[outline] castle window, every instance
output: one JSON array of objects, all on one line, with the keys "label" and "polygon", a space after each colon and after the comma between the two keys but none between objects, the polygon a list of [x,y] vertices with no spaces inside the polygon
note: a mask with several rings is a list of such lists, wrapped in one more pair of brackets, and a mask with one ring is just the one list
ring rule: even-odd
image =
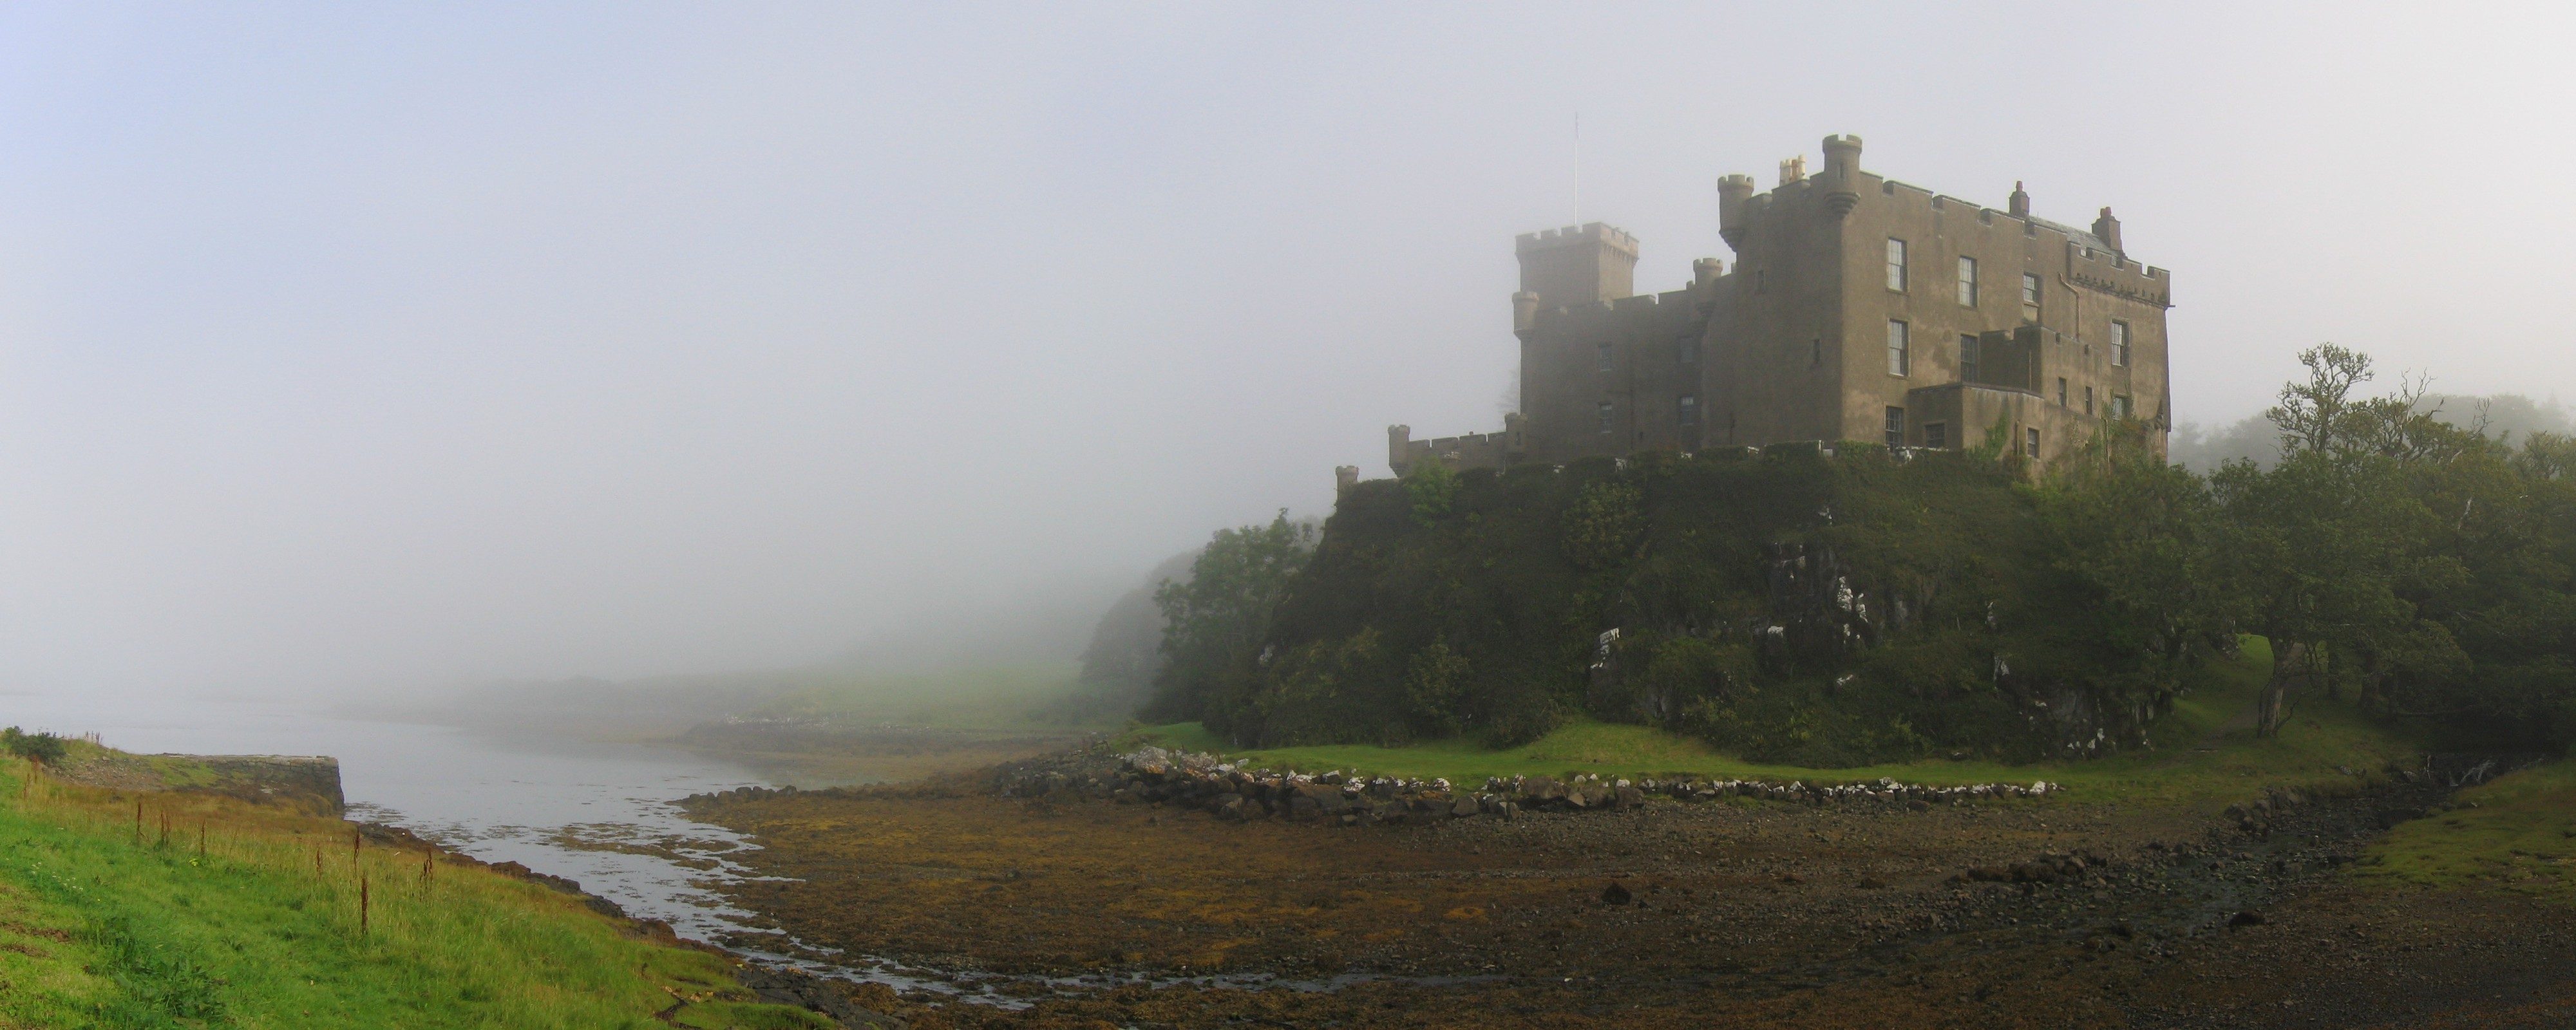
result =
[{"label": "castle window", "polygon": [[2130,397],[2124,395],[2113,395],[2110,400],[2110,413],[2113,418],[2124,419],[2130,417],[2131,411]]},{"label": "castle window", "polygon": [[1922,428],[1923,442],[1922,446],[1933,449],[1943,449],[1947,447],[1946,430],[1946,424],[1937,422],[1925,424]]},{"label": "castle window", "polygon": [[1613,348],[1611,343],[1602,343],[1597,345],[1596,352],[1596,370],[1600,372],[1610,372],[1614,370]]},{"label": "castle window", "polygon": [[1890,449],[1905,446],[1906,413],[1903,407],[1890,406],[1885,408],[1885,438],[1886,444]]},{"label": "castle window", "polygon": [[2062,407],[2066,406],[2069,398],[2068,387],[2068,382],[2066,378],[2060,377],[2056,379],[2056,401]]},{"label": "castle window", "polygon": [[1700,341],[1697,335],[1685,335],[1678,338],[1676,342],[1677,356],[1680,364],[1695,364],[1699,358]]},{"label": "castle window", "polygon": [[1906,376],[1910,374],[1910,345],[1908,324],[1901,320],[1889,320],[1887,333],[1888,373],[1897,376]]},{"label": "castle window", "polygon": [[2025,318],[2034,321],[2039,317],[2041,294],[2041,278],[2036,274],[2025,273],[2022,277],[2022,302]]},{"label": "castle window", "polygon": [[2111,354],[2112,364],[2116,367],[2124,367],[2130,365],[2130,327],[2128,323],[2114,320],[2111,324]]},{"label": "castle window", "polygon": [[2040,439],[2040,430],[2034,427],[2026,430],[2025,444],[2026,448],[2025,452],[2028,457],[2035,460],[2039,457]]},{"label": "castle window", "polygon": [[1611,402],[1599,402],[1598,409],[1599,432],[1606,434],[1614,431],[1613,418],[1613,406]]},{"label": "castle window", "polygon": [[1689,426],[1698,425],[1698,402],[1695,395],[1684,395],[1679,398],[1677,408],[1677,420],[1680,425]]},{"label": "castle window", "polygon": [[1906,244],[1903,240],[1891,238],[1887,242],[1887,288],[1894,291],[1903,292],[1907,287],[1906,260]]},{"label": "castle window", "polygon": [[2088,416],[2093,415],[2095,411],[2094,387],[2088,386],[2083,389],[2084,411]]},{"label": "castle window", "polygon": [[1958,262],[1958,300],[1961,305],[1967,307],[1976,307],[1978,300],[1977,260],[1971,257],[1959,257]]},{"label": "castle window", "polygon": [[1977,382],[1980,378],[1981,341],[1977,335],[1962,334],[1960,338],[1960,373],[1962,382]]}]

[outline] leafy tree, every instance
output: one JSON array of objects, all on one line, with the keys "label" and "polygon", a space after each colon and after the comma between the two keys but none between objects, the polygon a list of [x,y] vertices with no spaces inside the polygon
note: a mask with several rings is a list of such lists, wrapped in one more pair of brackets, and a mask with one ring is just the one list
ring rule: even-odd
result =
[{"label": "leafy tree", "polygon": [[2217,572],[2215,504],[2207,482],[2183,467],[2158,461],[2135,424],[2109,423],[2082,449],[2060,465],[2039,490],[2046,522],[2057,544],[2055,566],[2078,577],[2100,603],[2095,613],[2107,637],[2122,646],[2177,660],[2192,647],[2229,638],[2240,615],[2239,599],[2228,592]]},{"label": "leafy tree", "polygon": [[1646,527],[1641,509],[1643,494],[1637,485],[1615,479],[1604,479],[1585,486],[1565,517],[1565,548],[1578,567],[1593,571],[1610,568],[1628,560]]},{"label": "leafy tree", "polygon": [[1463,730],[1467,717],[1464,704],[1472,686],[1472,669],[1466,658],[1451,649],[1445,640],[1439,640],[1418,651],[1410,658],[1404,683],[1406,714],[1415,727],[1432,736],[1452,736]]},{"label": "leafy tree", "polygon": [[2257,732],[2276,735],[2297,696],[2310,689],[2334,690],[2348,682],[2359,686],[2397,676],[2437,676],[2457,672],[2466,660],[2445,625],[2424,618],[2419,606],[2428,596],[2459,586],[2465,574],[2458,560],[2433,547],[2442,525],[2417,492],[2409,467],[2438,457],[2444,448],[2464,445],[2459,433],[2414,410],[2419,387],[2381,398],[2354,398],[2350,391],[2373,378],[2369,357],[2325,343],[2300,354],[2309,380],[2284,385],[2280,403],[2268,413],[2282,434],[2282,462],[2267,473],[2242,460],[2226,464],[2211,482],[2231,521],[2223,547],[2251,628],[2271,640],[2274,666],[2258,704]]},{"label": "leafy tree", "polygon": [[1161,648],[1166,662],[1156,676],[1157,699],[1150,710],[1161,718],[1204,719],[1222,732],[1228,719],[1250,698],[1274,608],[1291,579],[1315,547],[1315,530],[1310,524],[1291,522],[1283,508],[1269,525],[1218,531],[1192,564],[1188,581],[1166,580],[1155,592],[1155,602],[1166,622]]},{"label": "leafy tree", "polygon": [[1412,514],[1415,522],[1425,528],[1431,528],[1447,516],[1460,484],[1460,476],[1437,459],[1417,465],[1402,481],[1412,502]]}]

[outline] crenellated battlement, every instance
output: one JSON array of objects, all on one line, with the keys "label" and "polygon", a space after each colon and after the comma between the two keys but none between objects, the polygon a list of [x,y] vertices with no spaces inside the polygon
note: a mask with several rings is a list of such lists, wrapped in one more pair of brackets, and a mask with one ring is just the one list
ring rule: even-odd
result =
[{"label": "crenellated battlement", "polygon": [[1516,254],[1529,254],[1541,250],[1592,245],[1605,246],[1634,258],[1638,253],[1638,243],[1632,235],[1603,223],[1595,222],[1582,225],[1522,234],[1515,238]]},{"label": "crenellated battlement", "polygon": [[1388,426],[1390,467],[1399,476],[1405,475],[1422,463],[1437,461],[1454,470],[1473,468],[1502,468],[1518,462],[1525,453],[1525,431],[1520,414],[1506,415],[1504,430],[1496,433],[1472,434],[1424,440],[1411,440],[1409,425]]},{"label": "crenellated battlement", "polygon": [[2170,274],[2166,269],[2144,265],[2115,252],[2101,250],[2070,240],[2067,244],[2067,277],[2070,282],[2091,289],[2162,308],[2170,308]]}]

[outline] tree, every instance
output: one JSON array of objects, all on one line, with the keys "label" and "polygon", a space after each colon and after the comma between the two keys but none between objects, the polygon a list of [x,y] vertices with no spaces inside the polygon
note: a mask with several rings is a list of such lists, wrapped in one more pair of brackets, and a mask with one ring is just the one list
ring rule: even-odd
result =
[{"label": "tree", "polygon": [[2354,398],[2352,389],[2374,378],[2369,357],[2326,343],[2301,353],[2309,379],[2284,385],[2280,403],[2267,413],[2282,435],[2282,462],[2267,473],[2244,461],[2229,462],[2210,481],[2227,520],[2222,547],[2250,628],[2270,639],[2274,665],[2258,704],[2257,733],[2277,735],[2296,696],[2310,689],[2374,683],[2395,675],[2459,669],[2466,661],[2446,626],[2423,618],[2419,606],[2429,596],[2457,586],[2465,576],[2458,560],[2435,549],[2442,522],[2424,503],[2412,472],[2467,445],[2460,433],[2415,410],[2421,387],[2413,384],[2388,397]]},{"label": "tree", "polygon": [[1157,697],[1151,712],[1173,719],[1208,719],[1215,730],[1251,693],[1273,610],[1290,580],[1315,547],[1315,530],[1311,524],[1291,522],[1283,508],[1269,525],[1218,531],[1192,564],[1188,581],[1167,580],[1156,590],[1154,599],[1166,622],[1161,647],[1166,662],[1156,677]]},{"label": "tree", "polygon": [[2038,490],[2043,518],[2054,539],[2054,564],[2082,584],[2097,630],[2091,637],[2122,657],[2109,667],[2129,669],[2121,701],[2131,705],[2164,701],[2181,687],[2179,663],[2215,646],[2226,647],[2244,615],[2240,601],[2217,572],[2221,557],[2217,547],[2216,504],[2207,481],[2184,468],[2158,460],[2133,422],[2106,423],[2089,444],[2062,461]]},{"label": "tree", "polygon": [[1420,464],[1401,480],[1412,503],[1412,513],[1415,522],[1425,528],[1431,528],[1448,515],[1460,484],[1460,476],[1438,460],[1434,459]]}]

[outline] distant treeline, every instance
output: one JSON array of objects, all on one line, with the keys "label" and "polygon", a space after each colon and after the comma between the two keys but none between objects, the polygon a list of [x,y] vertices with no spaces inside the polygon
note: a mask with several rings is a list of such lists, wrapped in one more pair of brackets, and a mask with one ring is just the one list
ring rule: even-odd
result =
[{"label": "distant treeline", "polygon": [[2309,371],[2267,416],[2279,439],[2276,462],[2232,461],[2204,475],[2151,455],[2137,426],[2110,425],[2079,455],[2046,469],[2025,469],[1996,433],[1982,448],[1899,456],[1865,443],[1595,461],[1456,474],[1437,468],[1348,490],[1320,534],[1286,519],[1222,532],[1154,596],[1163,629],[1148,718],[1197,720],[1246,745],[1405,741],[1473,733],[1499,744],[1531,739],[1573,714],[1666,725],[1761,759],[1833,766],[1955,750],[2022,760],[2127,747],[2243,633],[2270,638],[2274,664],[2258,728],[2277,733],[2301,698],[2328,692],[2497,747],[2565,747],[2576,734],[2576,676],[2567,663],[2576,613],[2576,442],[2530,430],[2517,443],[2437,416],[2414,390],[2364,398],[2368,358],[2326,345],[2301,355]]}]

